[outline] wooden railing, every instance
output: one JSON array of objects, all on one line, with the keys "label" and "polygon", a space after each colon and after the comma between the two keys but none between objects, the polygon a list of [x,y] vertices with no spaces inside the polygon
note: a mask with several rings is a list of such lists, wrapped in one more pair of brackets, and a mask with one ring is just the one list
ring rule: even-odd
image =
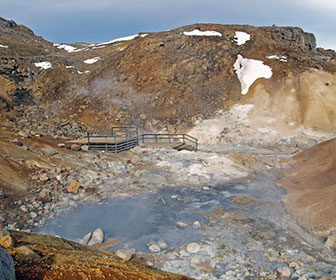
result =
[{"label": "wooden railing", "polygon": [[122,126],[118,127],[114,127],[109,131],[103,131],[87,132],[87,144],[90,149],[102,150],[117,153],[131,149],[139,145],[139,141],[143,143],[176,143],[176,149],[178,146],[178,150],[184,149],[197,150],[198,148],[198,140],[195,138],[187,134],[176,134],[169,133],[165,134],[155,133],[147,133],[139,135],[138,132],[138,128],[133,126]]},{"label": "wooden railing", "polygon": [[143,143],[150,141],[152,143],[174,143],[178,144],[181,143],[186,145],[190,145],[194,150],[198,150],[198,140],[195,138],[187,134],[170,133],[168,134],[155,134],[145,133],[147,134],[143,134],[139,135],[138,139]]}]

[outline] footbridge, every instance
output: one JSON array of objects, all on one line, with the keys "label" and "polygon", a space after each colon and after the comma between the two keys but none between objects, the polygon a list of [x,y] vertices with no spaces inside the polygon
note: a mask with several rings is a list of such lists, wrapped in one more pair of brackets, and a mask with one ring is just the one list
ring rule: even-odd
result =
[{"label": "footbridge", "polygon": [[198,141],[196,138],[184,133],[141,133],[140,135],[138,127],[132,126],[119,126],[117,127],[112,127],[112,129],[108,131],[101,131],[87,132],[87,136],[84,138],[72,141],[70,142],[75,144],[87,145],[90,150],[100,150],[108,152],[118,153],[129,150],[141,144],[155,145],[166,144],[179,151],[184,150],[197,151],[198,147]]}]

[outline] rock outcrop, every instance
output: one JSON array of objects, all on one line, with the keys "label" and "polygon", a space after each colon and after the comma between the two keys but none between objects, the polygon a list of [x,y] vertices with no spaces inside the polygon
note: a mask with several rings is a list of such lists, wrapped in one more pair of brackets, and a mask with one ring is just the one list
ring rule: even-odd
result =
[{"label": "rock outcrop", "polygon": [[10,232],[17,246],[9,251],[15,261],[16,275],[17,279],[33,279],[37,280],[58,279],[62,280],[71,279],[114,279],[118,280],[145,279],[163,279],[186,280],[191,278],[175,274],[162,272],[132,261],[125,261],[120,259],[113,252],[99,250],[56,237],[41,235],[37,235],[14,231]]}]

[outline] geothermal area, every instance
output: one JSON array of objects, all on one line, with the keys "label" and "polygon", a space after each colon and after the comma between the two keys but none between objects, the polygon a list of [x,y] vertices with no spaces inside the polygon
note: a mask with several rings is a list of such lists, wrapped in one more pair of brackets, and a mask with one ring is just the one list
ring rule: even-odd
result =
[{"label": "geothermal area", "polygon": [[144,33],[100,43],[53,44],[36,35],[28,28],[0,17],[0,279],[202,279],[206,280],[273,279],[336,279],[336,52],[316,47],[315,36],[296,27],[196,24],[158,33]]}]

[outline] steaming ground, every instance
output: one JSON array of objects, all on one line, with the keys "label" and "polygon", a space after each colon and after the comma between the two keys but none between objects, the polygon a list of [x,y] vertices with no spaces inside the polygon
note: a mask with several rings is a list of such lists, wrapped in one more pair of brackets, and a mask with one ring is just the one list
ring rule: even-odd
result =
[{"label": "steaming ground", "polygon": [[[44,214],[34,218],[34,224],[40,232],[55,234],[75,240],[98,227],[102,228],[105,234],[105,239],[116,238],[119,243],[112,250],[123,249],[135,253],[135,258],[139,258],[148,264],[167,271],[182,273],[200,279],[255,279],[275,279],[279,275],[291,277],[295,279],[317,279],[327,275],[332,277],[336,273],[334,259],[334,255],[324,243],[308,234],[284,211],[281,200],[284,193],[273,184],[272,175],[265,170],[278,166],[281,160],[289,157],[293,150],[282,147],[283,153],[264,148],[223,145],[202,146],[199,152],[178,152],[166,147],[138,147],[129,152],[117,155],[97,152],[83,153],[67,153],[56,155],[65,162],[75,163],[71,175],[61,174],[58,180],[66,184],[75,178],[82,185],[78,194],[59,192],[51,194],[53,203],[47,203],[48,209],[44,208]],[[147,248],[152,245],[151,254]],[[169,247],[158,246],[163,243]]]}]

